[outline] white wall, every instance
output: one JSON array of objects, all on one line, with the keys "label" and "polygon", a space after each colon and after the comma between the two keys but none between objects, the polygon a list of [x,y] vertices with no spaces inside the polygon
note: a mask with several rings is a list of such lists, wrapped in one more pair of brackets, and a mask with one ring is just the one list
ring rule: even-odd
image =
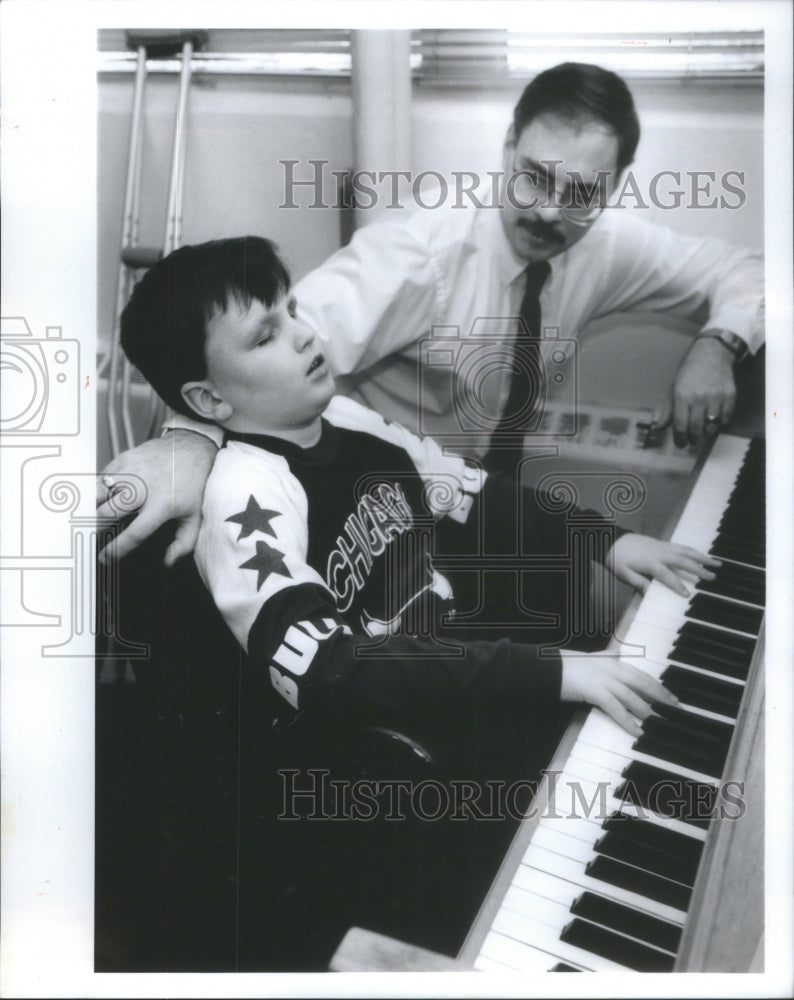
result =
[{"label": "white wall", "polygon": [[[310,176],[309,159],[328,159],[327,170],[348,170],[352,164],[351,106],[348,83],[293,83],[289,86],[264,79],[235,77],[203,79],[195,76],[190,95],[182,229],[182,244],[253,233],[276,240],[296,279],[323,260],[340,245],[340,212],[278,208],[284,201],[283,159],[300,160],[305,166],[295,168],[296,176]],[[99,200],[98,327],[100,343],[106,342],[113,320],[120,245],[132,99],[132,79],[106,76],[99,81]],[[140,246],[159,246],[163,242],[177,85],[175,77],[152,77],[147,85],[144,164],[140,219]],[[297,205],[311,202],[308,193],[298,188],[294,200]]]}]

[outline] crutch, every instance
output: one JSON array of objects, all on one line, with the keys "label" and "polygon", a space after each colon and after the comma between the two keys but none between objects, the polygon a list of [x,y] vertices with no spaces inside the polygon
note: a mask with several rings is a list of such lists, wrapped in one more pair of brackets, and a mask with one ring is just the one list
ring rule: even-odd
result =
[{"label": "crutch", "polygon": [[[114,456],[135,444],[135,436],[130,413],[131,366],[121,352],[119,323],[121,314],[134,286],[136,272],[152,266],[158,259],[179,246],[180,239],[187,103],[190,84],[192,54],[206,45],[207,33],[200,31],[170,32],[143,30],[126,32],[127,45],[137,53],[127,175],[125,193],[121,249],[116,300],[115,321],[110,353],[108,377],[108,418],[111,447]],[[147,60],[173,57],[181,53],[181,65],[174,134],[165,234],[162,248],[138,247],[139,211],[143,139],[142,132],[144,97],[147,74]],[[148,434],[162,416],[162,405],[152,392],[152,406],[147,428]],[[120,387],[121,419],[124,443],[120,432],[117,402]]]}]

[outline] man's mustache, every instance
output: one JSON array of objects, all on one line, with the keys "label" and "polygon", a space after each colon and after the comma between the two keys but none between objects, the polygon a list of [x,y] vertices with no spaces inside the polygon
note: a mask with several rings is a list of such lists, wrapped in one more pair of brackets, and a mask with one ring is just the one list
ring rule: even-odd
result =
[{"label": "man's mustache", "polygon": [[528,218],[519,218],[515,224],[526,229],[536,238],[559,244],[563,244],[565,239],[563,234],[553,226],[538,219]]}]

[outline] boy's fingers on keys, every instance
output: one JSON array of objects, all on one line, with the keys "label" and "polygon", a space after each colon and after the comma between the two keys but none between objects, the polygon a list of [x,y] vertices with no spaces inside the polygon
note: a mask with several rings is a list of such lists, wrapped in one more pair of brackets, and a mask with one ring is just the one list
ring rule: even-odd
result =
[{"label": "boy's fingers on keys", "polygon": [[650,702],[659,701],[672,705],[678,704],[678,698],[674,695],[657,680],[631,664],[619,662],[623,672],[621,678],[626,685]]}]

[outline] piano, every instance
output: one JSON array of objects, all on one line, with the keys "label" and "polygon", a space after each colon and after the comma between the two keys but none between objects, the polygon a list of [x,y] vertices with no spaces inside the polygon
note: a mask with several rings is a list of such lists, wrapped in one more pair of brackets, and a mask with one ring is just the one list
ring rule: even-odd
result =
[{"label": "piano", "polygon": [[[610,650],[657,677],[680,699],[675,709],[662,706],[643,725],[643,734],[635,739],[596,708],[580,711],[565,735],[527,818],[523,820],[461,951],[448,967],[494,972],[607,971],[762,971],[763,933],[763,648],[765,589],[764,441],[725,434],[714,440],[670,539],[709,552],[723,560],[714,580],[697,582],[686,599],[655,582],[629,607]],[[331,969],[376,968],[370,961],[351,960],[350,953],[368,946],[356,928],[333,960]],[[413,949],[412,968],[439,968],[437,962]],[[390,954],[388,967],[406,967]]]}]

